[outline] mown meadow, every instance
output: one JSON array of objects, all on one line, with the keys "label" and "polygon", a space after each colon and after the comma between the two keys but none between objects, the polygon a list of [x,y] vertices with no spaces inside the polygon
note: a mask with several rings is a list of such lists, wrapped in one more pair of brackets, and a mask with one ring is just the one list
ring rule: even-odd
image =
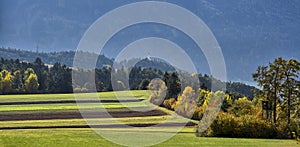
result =
[{"label": "mown meadow", "polygon": [[[140,90],[130,92],[135,97],[126,96],[127,92],[108,92],[98,93],[99,99],[103,105],[99,105],[99,101],[89,101],[88,93],[85,101],[80,101],[87,107],[82,107],[76,103],[74,94],[43,94],[21,95],[0,95],[0,113],[2,117],[0,117],[0,146],[51,146],[54,144],[58,146],[121,146],[109,141],[95,132],[95,130],[109,130],[116,133],[127,131],[125,132],[133,131],[129,128],[122,128],[115,124],[111,119],[115,119],[120,123],[134,126],[137,130],[142,130],[149,125],[158,124],[171,117],[174,112],[164,108],[158,107],[150,112],[145,113],[141,112],[132,113],[131,108],[137,108],[150,107],[147,103],[143,103],[149,96],[149,91],[144,91]],[[189,120],[189,125],[183,128],[179,128],[180,130],[177,134],[168,140],[154,146],[232,146],[298,146],[297,142],[293,140],[263,139],[246,139],[203,137],[196,137],[195,132],[197,125],[197,121]],[[98,108],[104,108],[116,118],[103,118],[93,117],[85,119],[101,121],[101,124],[94,128],[90,128],[87,123],[82,117],[79,112],[79,106],[81,110],[92,111]],[[179,119],[171,119],[166,126],[156,128],[151,130],[155,135],[155,132],[171,132],[177,129],[178,125],[171,125],[178,123]],[[116,93],[124,95],[124,99],[121,100],[116,98]],[[126,107],[122,104],[126,103]]]}]

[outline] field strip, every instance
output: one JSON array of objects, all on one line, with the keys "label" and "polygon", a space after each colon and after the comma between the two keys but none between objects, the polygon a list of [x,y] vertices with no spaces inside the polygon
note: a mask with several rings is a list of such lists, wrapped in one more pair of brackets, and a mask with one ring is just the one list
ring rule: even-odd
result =
[{"label": "field strip", "polygon": [[[0,119],[0,121],[17,120],[35,120],[54,119],[71,119],[82,118],[82,116],[80,112],[76,111],[72,112],[61,112],[41,113],[22,113],[24,114],[15,113],[1,114]],[[159,116],[168,115],[164,112],[159,110],[152,110],[147,112],[129,111],[116,111],[108,112],[111,117],[140,117],[145,116],[143,117],[150,116]],[[88,118],[107,118],[107,112],[90,111],[89,113],[88,111]]]},{"label": "field strip", "polygon": [[79,106],[75,103],[76,104],[65,103],[67,104],[62,103],[54,104],[36,104],[18,105],[2,105],[0,108],[0,112],[19,111],[32,111],[51,110],[66,110],[70,109],[74,110],[83,109],[111,109],[131,107],[148,107],[150,106],[142,102],[129,102],[125,104],[127,105],[126,106],[121,103],[102,103],[104,104],[98,103],[84,103]]},{"label": "field strip", "polygon": [[183,127],[156,127],[150,128],[150,129],[146,127],[145,128],[141,127],[131,128],[93,128],[94,130],[99,131],[109,131],[117,133],[120,132],[127,132],[129,133],[134,132],[138,132],[161,133],[178,133],[191,133],[195,134],[195,133],[197,126],[187,126]]},{"label": "field strip", "polygon": [[34,101],[18,102],[0,102],[0,105],[24,105],[41,104],[67,104],[72,103],[70,104],[77,103],[124,103],[135,102],[139,102],[145,99],[128,99],[126,100],[63,100],[41,101]]},{"label": "field strip", "polygon": [[[188,123],[180,118],[173,117],[169,115],[165,115],[167,116],[160,116],[136,117],[114,118],[93,118],[87,119],[91,126],[91,127],[96,128],[126,128],[126,124],[127,125],[135,127],[148,127],[159,124],[159,125],[154,127],[173,127],[184,126],[184,125],[192,127],[196,126],[196,124],[192,122],[188,122]],[[8,121],[0,121],[0,130],[21,129],[40,129],[63,128],[89,128],[89,126],[84,119],[53,119],[51,120],[30,120]]]},{"label": "field strip", "polygon": [[97,118],[77,119],[57,119],[37,120],[24,120],[4,121],[0,121],[0,127],[6,127],[27,126],[44,126],[63,125],[87,125],[86,120],[91,124],[113,124],[118,123],[125,124],[140,123],[144,124],[155,123],[171,122],[173,123],[177,122],[185,123],[183,122],[188,122],[190,120],[185,120],[181,118],[168,115],[163,115],[165,116],[150,116],[144,117],[146,116],[141,117],[137,117],[107,118]]},{"label": "field strip", "polygon": [[142,123],[134,124],[125,124],[127,125],[121,124],[115,124],[97,125],[73,125],[55,126],[27,126],[9,127],[0,127],[0,130],[5,130],[22,129],[43,129],[60,128],[121,128],[138,127],[170,127],[191,126],[195,126],[196,124],[190,122],[188,123],[177,123],[173,122],[175,123],[150,123],[140,124]]},{"label": "field strip", "polygon": [[[73,93],[69,94],[30,94],[10,95],[0,95],[0,102],[22,102],[47,101],[52,101],[71,100],[75,101],[75,94],[73,94]],[[144,99],[148,99],[149,97],[149,92],[146,90],[134,90],[132,91],[128,91],[108,92],[101,92],[97,93],[98,99],[101,100],[129,100]],[[77,93],[76,95],[77,95],[81,97],[85,97],[84,101],[85,100],[89,100],[90,98],[95,96],[95,93]],[[118,95],[118,98],[115,96]]]}]

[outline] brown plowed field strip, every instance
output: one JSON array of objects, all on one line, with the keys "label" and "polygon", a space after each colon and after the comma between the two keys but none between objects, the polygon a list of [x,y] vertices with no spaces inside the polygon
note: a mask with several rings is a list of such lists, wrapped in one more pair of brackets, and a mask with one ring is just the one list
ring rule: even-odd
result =
[{"label": "brown plowed field strip", "polygon": [[[75,112],[48,112],[50,113],[45,112],[41,113],[37,112],[27,113],[16,113],[0,114],[0,121],[4,121],[21,120],[38,120],[57,119],[75,119],[82,118],[81,112],[77,111],[73,111]],[[118,111],[108,112],[111,116],[112,117],[120,118],[125,117],[131,117],[156,116],[160,116],[167,115],[166,113],[158,110],[154,110],[146,112],[132,111],[127,110],[129,111]],[[94,111],[96,112],[88,112],[88,118],[107,118],[107,113],[103,112],[98,112]]]},{"label": "brown plowed field strip", "polygon": [[69,103],[67,104],[74,103],[113,103],[130,102],[139,102],[143,100],[144,99],[139,99],[137,100],[76,100],[78,101],[73,100],[69,100],[53,101],[39,101],[23,102],[0,102],[0,105],[21,105],[38,104],[56,104]]}]

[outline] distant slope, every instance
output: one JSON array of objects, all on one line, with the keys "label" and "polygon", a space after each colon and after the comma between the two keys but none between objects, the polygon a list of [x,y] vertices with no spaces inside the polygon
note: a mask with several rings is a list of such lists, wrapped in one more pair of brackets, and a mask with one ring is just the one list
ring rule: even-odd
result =
[{"label": "distant slope", "polygon": [[[9,59],[15,59],[13,60],[19,59],[20,61],[33,62],[34,62],[37,57],[41,58],[44,63],[49,64],[59,63],[64,64],[69,67],[73,67],[73,61],[75,53],[74,51],[53,52],[45,53],[40,53],[24,50],[7,48],[0,48],[0,58]],[[137,62],[135,66],[138,67],[145,67],[159,70],[164,71],[175,71],[174,67],[171,66],[171,65],[164,61],[153,58],[149,59],[131,59],[128,61],[123,61],[122,60],[121,65],[125,66],[129,66],[131,62]],[[113,59],[110,59],[103,55],[99,55],[97,63],[97,68],[101,68],[105,65],[109,65],[112,66],[114,61]],[[83,53],[89,56],[92,56],[97,54],[95,54],[87,53]]]},{"label": "distant slope", "polygon": [[[39,53],[17,49],[13,49],[9,48],[8,49],[4,48],[0,48],[0,58],[9,59],[18,59],[21,61],[34,62],[37,57],[41,58],[44,63],[49,64],[59,63],[64,64],[69,67],[72,67],[73,65],[73,61],[75,53],[74,51],[53,52],[47,53]],[[100,57],[97,63],[97,67],[101,69],[103,65],[112,65],[113,61],[113,60],[106,57],[102,55],[100,55]],[[85,53],[88,54],[90,53]]]},{"label": "distant slope", "polygon": [[224,82],[214,78],[210,76],[205,74],[206,75],[199,74],[199,81],[201,85],[199,86],[203,89],[206,89],[211,90],[212,84],[214,84],[215,88],[218,89],[223,89],[223,87],[218,87],[218,85],[222,85],[226,84],[226,89],[227,93],[229,93],[233,99],[237,99],[245,96],[249,98],[251,101],[254,97],[254,92],[260,90],[253,86],[252,86],[239,82]]}]

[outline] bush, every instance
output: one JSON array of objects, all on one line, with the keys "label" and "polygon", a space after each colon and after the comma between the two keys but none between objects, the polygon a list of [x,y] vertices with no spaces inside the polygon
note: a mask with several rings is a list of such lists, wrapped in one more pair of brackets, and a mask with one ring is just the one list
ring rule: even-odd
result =
[{"label": "bush", "polygon": [[217,117],[216,119],[206,131],[201,134],[201,136],[205,136],[224,137],[247,138],[287,138],[287,137],[283,132],[281,128],[283,128],[281,126],[277,127],[277,128],[270,123],[264,120],[254,117],[250,115],[247,115],[239,117],[235,117],[234,115],[226,113],[221,112]]},{"label": "bush", "polygon": [[300,124],[298,123],[297,125],[296,138],[299,142],[300,140]]},{"label": "bush", "polygon": [[87,93],[88,91],[88,89],[84,88],[80,88],[78,87],[74,89],[74,93]]},{"label": "bush", "polygon": [[255,106],[254,107],[251,101],[249,101],[245,96],[244,98],[240,98],[233,103],[232,107],[229,108],[228,112],[235,115],[235,116],[240,117],[238,116],[250,115],[254,115],[258,113],[258,111]]},{"label": "bush", "polygon": [[176,99],[174,98],[169,98],[171,99],[164,100],[163,105],[164,107],[170,110],[174,110],[175,105],[176,101]]},{"label": "bush", "polygon": [[198,106],[195,111],[193,115],[192,119],[197,120],[203,119],[202,118],[205,111],[205,108],[202,106]]}]

